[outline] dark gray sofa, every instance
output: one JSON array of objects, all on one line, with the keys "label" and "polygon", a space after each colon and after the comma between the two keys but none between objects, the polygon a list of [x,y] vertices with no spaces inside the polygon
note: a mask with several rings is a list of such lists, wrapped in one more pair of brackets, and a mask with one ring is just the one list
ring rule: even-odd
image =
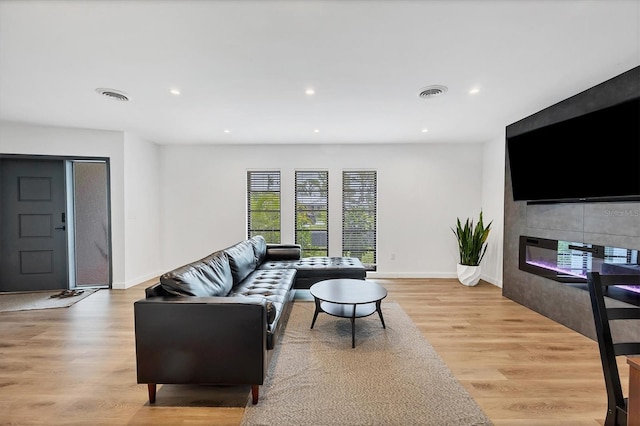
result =
[{"label": "dark gray sofa", "polygon": [[302,258],[300,245],[267,244],[260,235],[163,274],[159,282],[145,289],[145,298],[134,303],[137,382],[148,384],[149,402],[155,402],[157,384],[251,384],[253,404],[258,402],[259,385],[263,384],[274,347],[282,334],[293,304],[297,276],[301,273],[304,286],[310,286],[309,282],[332,278],[366,278],[366,271],[358,259],[344,258]]}]

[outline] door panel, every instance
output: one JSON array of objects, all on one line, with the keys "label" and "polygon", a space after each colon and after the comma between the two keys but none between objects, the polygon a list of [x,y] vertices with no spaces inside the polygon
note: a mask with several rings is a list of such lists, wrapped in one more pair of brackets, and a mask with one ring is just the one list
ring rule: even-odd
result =
[{"label": "door panel", "polygon": [[63,160],[30,160],[2,159],[0,170],[0,216],[2,220],[0,226],[0,291],[26,291],[68,288],[67,269],[66,228],[65,223],[66,212],[64,170]]}]

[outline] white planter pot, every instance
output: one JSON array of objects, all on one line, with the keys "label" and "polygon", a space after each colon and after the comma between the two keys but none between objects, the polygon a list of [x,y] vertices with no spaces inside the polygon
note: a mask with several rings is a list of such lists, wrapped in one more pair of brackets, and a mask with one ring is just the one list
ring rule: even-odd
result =
[{"label": "white planter pot", "polygon": [[481,270],[479,266],[471,266],[467,265],[457,264],[457,273],[458,279],[461,284],[468,286],[473,286],[477,285],[480,279]]}]

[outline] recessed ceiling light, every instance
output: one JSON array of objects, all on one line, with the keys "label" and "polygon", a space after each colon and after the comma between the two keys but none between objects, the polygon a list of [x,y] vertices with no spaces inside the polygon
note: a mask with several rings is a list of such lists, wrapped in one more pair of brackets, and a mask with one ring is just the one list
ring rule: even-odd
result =
[{"label": "recessed ceiling light", "polygon": [[314,133],[319,133],[319,129],[314,129]]},{"label": "recessed ceiling light", "polygon": [[173,95],[177,96],[181,94],[181,91],[180,90],[176,88],[173,88],[168,91]]},{"label": "recessed ceiling light", "polygon": [[309,88],[305,90],[305,93],[310,96],[315,94],[315,90],[313,88]]},{"label": "recessed ceiling light", "polygon": [[421,131],[424,133],[428,132],[428,129],[427,128],[423,128]]},{"label": "recessed ceiling light", "polygon": [[470,94],[475,94],[479,93],[480,89],[479,91],[479,88],[474,88],[470,90],[469,93]]},{"label": "recessed ceiling light", "polygon": [[230,130],[228,129],[224,129],[223,132],[226,133],[230,133]]}]

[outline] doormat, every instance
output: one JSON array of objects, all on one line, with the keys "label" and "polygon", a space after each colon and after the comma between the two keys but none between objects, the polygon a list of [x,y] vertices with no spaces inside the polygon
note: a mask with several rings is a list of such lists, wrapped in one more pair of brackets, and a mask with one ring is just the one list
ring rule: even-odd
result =
[{"label": "doormat", "polygon": [[20,292],[0,293],[0,312],[20,311],[69,307],[81,300],[98,291],[98,289],[77,289],[75,290],[58,290],[48,291]]}]

